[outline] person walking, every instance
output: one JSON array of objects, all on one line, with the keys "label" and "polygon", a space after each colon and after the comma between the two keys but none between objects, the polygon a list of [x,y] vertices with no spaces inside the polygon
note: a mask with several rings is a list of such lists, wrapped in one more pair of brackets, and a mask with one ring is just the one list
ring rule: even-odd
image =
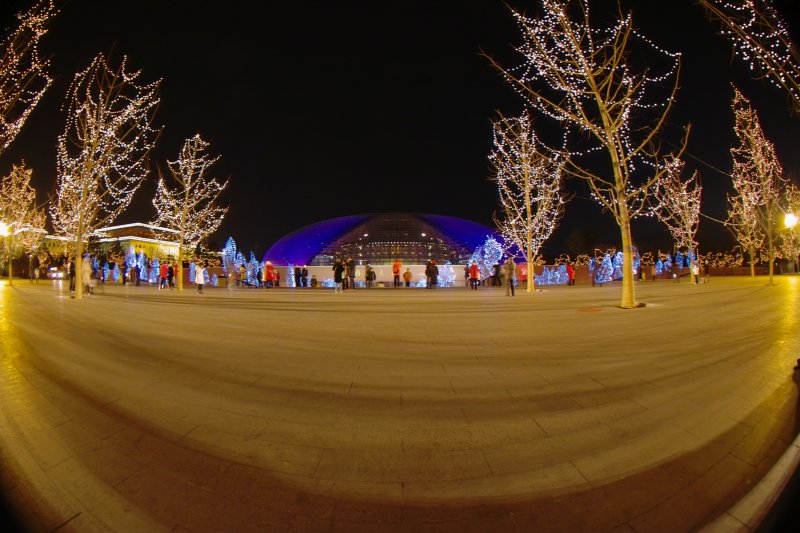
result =
[{"label": "person walking", "polygon": [[438,282],[438,278],[439,272],[438,267],[435,260],[430,261],[429,283],[431,289],[436,289]]},{"label": "person walking", "polygon": [[651,267],[651,275],[652,281],[655,281],[657,276],[657,268],[655,262]]},{"label": "person walking", "polygon": [[512,257],[509,256],[503,267],[505,277],[506,285],[506,296],[515,296],[515,282],[516,266],[514,262]]},{"label": "person walking", "polygon": [[167,288],[168,267],[167,262],[162,262],[159,267],[159,275],[160,279],[159,286],[159,290]]},{"label": "person walking", "polygon": [[82,261],[82,267],[83,285],[86,292],[89,296],[93,293],[92,272],[92,266],[91,264],[92,260],[91,256],[87,254]]},{"label": "person walking", "polygon": [[352,289],[356,289],[355,281],[356,273],[356,269],[354,260],[350,257],[348,257],[345,264],[346,270],[346,275],[348,279],[348,287],[346,288]]},{"label": "person walking", "polygon": [[308,270],[307,265],[303,265],[303,266],[301,270],[301,277],[302,287],[307,287],[308,285]]},{"label": "person walking", "polygon": [[575,277],[574,268],[571,262],[566,265],[566,271],[568,278],[568,286],[573,286],[575,283]]},{"label": "person walking", "polygon": [[699,284],[699,275],[700,271],[699,264],[695,262],[692,267],[692,275],[694,280],[694,284]]},{"label": "person walking", "polygon": [[197,285],[198,293],[202,294],[203,290],[203,286],[205,281],[205,268],[202,263],[198,263],[195,268],[195,282]]},{"label": "person walking", "polygon": [[365,272],[365,284],[367,288],[371,288],[374,286],[375,272],[369,263],[367,262]]},{"label": "person walking", "polygon": [[709,279],[710,267],[708,262],[706,260],[703,265],[704,281],[705,285],[709,283]]},{"label": "person walking", "polygon": [[271,261],[266,261],[264,268],[264,283],[266,288],[268,289],[272,287],[275,280],[274,273],[275,275],[275,271]]},{"label": "person walking", "polygon": [[407,267],[406,271],[403,273],[403,277],[406,289],[407,288],[411,287],[412,274],[410,270],[411,269]]},{"label": "person walking", "polygon": [[295,284],[295,288],[297,288],[301,287],[302,271],[299,265],[294,267],[293,271],[293,275]]},{"label": "person walking", "polygon": [[426,284],[426,289],[431,289],[431,273],[432,269],[431,264],[431,260],[427,260],[425,268]]},{"label": "person walking", "polygon": [[40,270],[39,266],[36,266],[34,269],[34,276],[35,284],[39,285],[38,284],[40,275]]},{"label": "person walking", "polygon": [[169,289],[173,289],[175,285],[174,282],[175,272],[175,268],[174,266],[171,262],[168,266],[167,271],[167,286]]},{"label": "person walking", "polygon": [[70,293],[75,293],[76,277],[76,268],[75,261],[73,257],[71,257],[68,264],[69,288]]},{"label": "person walking", "polygon": [[392,266],[393,280],[393,287],[400,287],[400,281],[401,263],[398,257],[394,262]]},{"label": "person walking", "polygon": [[469,269],[469,274],[470,286],[471,290],[477,290],[478,288],[480,277],[480,270],[478,266],[476,261],[473,261]]},{"label": "person walking", "polygon": [[343,276],[345,269],[344,265],[341,260],[337,258],[334,263],[332,269],[334,273],[335,293],[341,293],[342,291]]}]

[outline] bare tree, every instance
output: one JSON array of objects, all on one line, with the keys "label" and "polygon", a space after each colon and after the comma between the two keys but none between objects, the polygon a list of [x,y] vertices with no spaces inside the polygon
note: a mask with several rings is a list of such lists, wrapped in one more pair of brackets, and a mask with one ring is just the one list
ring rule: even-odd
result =
[{"label": "bare tree", "polygon": [[[654,207],[653,212],[659,220],[667,226],[677,246],[687,248],[690,261],[690,272],[693,271],[697,243],[695,239],[699,223],[702,186],[700,185],[697,171],[687,180],[682,180],[681,176],[685,164],[682,160],[675,158],[664,163],[667,171],[656,183],[653,192]],[[694,276],[690,275],[693,284],[695,281]]]},{"label": "bare tree", "polygon": [[21,251],[31,253],[36,249],[44,234],[45,218],[44,210],[38,207],[36,201],[36,191],[30,184],[32,170],[26,168],[24,162],[18,165],[13,165],[11,173],[3,178],[0,184],[0,221],[6,224],[9,235],[2,245],[9,264],[9,285],[13,282],[13,261]]},{"label": "bare tree", "polygon": [[[542,245],[555,229],[564,211],[564,201],[562,190],[564,162],[562,156],[541,145],[537,139],[529,114],[525,113],[521,117],[508,119],[502,116],[493,124],[493,150],[489,158],[494,170],[493,179],[497,184],[503,211],[501,218],[495,220],[507,243],[513,243],[525,257],[529,271],[533,272],[534,261]],[[534,292],[534,276],[527,275],[526,292]]]},{"label": "bare tree", "polygon": [[198,134],[185,141],[177,160],[168,162],[172,184],[168,184],[164,177],[160,176],[156,193],[153,202],[158,214],[153,224],[176,231],[179,240],[178,253],[178,289],[182,291],[182,265],[184,248],[193,249],[204,239],[217,230],[228,210],[217,203],[219,196],[228,185],[228,181],[222,182],[208,176],[209,169],[220,157],[211,157],[207,152],[209,144]]},{"label": "bare tree", "polygon": [[[102,226],[110,224],[124,211],[148,172],[148,156],[158,134],[152,123],[159,100],[157,95],[160,81],[145,84],[137,82],[141,71],[128,72],[125,57],[118,68],[110,69],[102,53],[95,58],[87,69],[76,74],[67,96],[67,123],[64,133],[58,138],[57,155],[58,180],[55,200],[49,209],[56,230],[74,240],[74,254],[77,262],[81,262],[86,238]],[[76,297],[81,299],[83,282],[81,268],[76,268]]]},{"label": "bare tree", "polygon": [[712,19],[719,21],[722,26],[722,34],[731,40],[735,53],[757,76],[765,78],[786,91],[796,112],[800,113],[800,52],[792,39],[782,18],[770,0],[698,0]]},{"label": "bare tree", "polygon": [[[565,143],[570,154],[566,169],[571,175],[585,180],[594,198],[613,215],[619,227],[623,252],[623,272],[621,308],[637,308],[635,296],[631,220],[645,209],[649,191],[666,170],[659,162],[656,138],[663,130],[678,88],[677,81],[680,68],[680,55],[667,53],[639,35],[633,28],[630,14],[620,18],[612,27],[592,28],[587,0],[540,0],[542,11],[538,18],[530,18],[512,10],[524,40],[517,50],[523,57],[522,66],[508,70],[490,58],[493,64],[535,110],[561,123],[562,127],[576,135],[566,134]],[[645,67],[637,68],[632,61],[634,41],[642,47],[636,50],[651,53],[667,65],[663,74],[657,76]],[[668,94],[658,101],[649,101],[670,78],[674,79]],[[605,162],[592,161],[591,155],[605,153]],[[579,165],[579,156],[586,156]]]},{"label": "bare tree", "polygon": [[[759,250],[755,247],[761,234],[766,241],[766,250],[769,262],[769,284],[773,285],[773,276],[775,251],[780,229],[779,219],[782,211],[780,207],[780,198],[786,185],[782,168],[777,158],[773,144],[766,139],[756,113],[751,104],[738,89],[734,88],[733,110],[735,115],[735,132],[740,144],[730,149],[733,160],[732,182],[737,195],[733,198],[729,197],[729,223],[733,226],[740,243],[751,253],[751,275],[754,275],[754,253]],[[754,231],[754,235],[749,236],[741,232]],[[752,226],[754,221],[757,226],[757,231]]]},{"label": "bare tree", "polygon": [[47,31],[49,22],[57,12],[51,0],[42,0],[29,10],[18,15],[19,24],[14,31],[0,41],[0,155],[4,152],[14,139],[52,81],[47,71],[50,62],[40,59],[38,45],[40,40]]}]

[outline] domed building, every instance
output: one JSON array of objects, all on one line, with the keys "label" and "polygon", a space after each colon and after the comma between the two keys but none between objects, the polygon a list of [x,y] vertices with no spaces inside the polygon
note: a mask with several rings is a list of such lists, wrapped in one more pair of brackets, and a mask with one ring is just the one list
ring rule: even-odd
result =
[{"label": "domed building", "polygon": [[490,227],[468,220],[454,217],[417,213],[399,213],[395,212],[353,215],[326,220],[306,226],[289,234],[272,245],[265,254],[263,260],[269,260],[276,264],[320,266],[331,265],[336,257],[345,258],[351,257],[359,264],[369,263],[373,265],[390,264],[397,258],[404,264],[424,264],[430,259],[442,263],[449,261],[454,264],[465,264],[477,247],[483,244],[489,235],[499,240],[498,232]]}]

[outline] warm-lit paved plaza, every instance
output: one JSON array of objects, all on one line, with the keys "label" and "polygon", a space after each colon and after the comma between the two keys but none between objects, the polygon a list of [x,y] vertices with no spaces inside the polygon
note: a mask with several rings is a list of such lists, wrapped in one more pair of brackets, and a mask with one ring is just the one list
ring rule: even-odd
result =
[{"label": "warm-lit paved plaza", "polygon": [[34,531],[43,531],[255,531],[538,531],[690,532],[721,514],[751,489],[794,439],[798,397],[793,371],[800,349],[800,277],[781,277],[769,288],[764,278],[714,278],[708,285],[638,282],[637,297],[645,309],[618,310],[619,287],[559,287],[509,298],[502,289],[372,289],[334,294],[331,289],[280,290],[207,289],[205,294],[116,286],[79,302],[47,282],[34,287],[24,280],[0,287],[0,448],[5,491]]}]

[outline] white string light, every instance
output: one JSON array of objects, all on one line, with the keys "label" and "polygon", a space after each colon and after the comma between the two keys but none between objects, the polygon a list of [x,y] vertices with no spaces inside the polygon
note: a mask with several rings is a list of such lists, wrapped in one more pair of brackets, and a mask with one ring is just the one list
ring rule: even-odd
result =
[{"label": "white string light", "polygon": [[731,149],[733,168],[731,175],[735,194],[727,196],[729,208],[727,224],[744,250],[750,255],[751,270],[759,255],[766,253],[770,262],[770,273],[774,256],[774,245],[778,237],[779,226],[776,220],[779,197],[785,186],[782,168],[778,160],[772,143],[765,137],[757,115],[751,104],[738,89],[734,88],[735,93],[732,105],[735,117],[735,131],[739,144]]},{"label": "white string light", "polygon": [[795,109],[800,113],[800,54],[788,31],[784,22],[770,0],[698,0],[711,16],[722,23],[722,34],[732,42],[735,54],[757,77],[766,79],[775,86],[784,89],[793,101]]},{"label": "white string light", "polygon": [[29,10],[18,15],[19,24],[12,33],[0,41],[0,155],[16,137],[28,117],[52,82],[52,77],[48,74],[49,62],[40,58],[38,45],[40,40],[47,32],[50,21],[58,13],[51,0],[42,0]]},{"label": "white string light", "polygon": [[[506,242],[516,246],[528,265],[532,265],[543,243],[551,236],[564,212],[564,201],[562,190],[564,161],[562,156],[550,150],[538,141],[529,115],[525,113],[521,117],[508,119],[502,117],[493,124],[493,150],[489,158],[494,170],[493,180],[497,183],[500,200],[503,210],[502,218],[496,221]],[[527,290],[531,293],[534,289],[534,276],[528,276]]]},{"label": "white string light", "polygon": [[[192,249],[204,239],[218,229],[229,208],[219,206],[217,202],[219,196],[228,185],[228,181],[222,182],[208,176],[209,169],[220,157],[212,157],[207,153],[210,145],[197,134],[185,141],[177,160],[168,162],[172,184],[168,184],[164,177],[160,175],[153,203],[156,209],[156,218],[153,224],[166,227],[177,232],[178,246],[178,265],[182,264],[182,259],[184,248]],[[182,290],[182,277],[179,276],[178,288]]]},{"label": "white string light", "polygon": [[[147,84],[137,83],[141,71],[127,72],[125,57],[117,69],[110,68],[103,55],[99,54],[86,69],[75,75],[67,96],[67,122],[64,132],[58,137],[56,197],[49,210],[56,231],[74,240],[76,260],[80,260],[83,250],[84,239],[99,228],[109,225],[125,210],[148,172],[148,156],[157,136],[157,130],[151,126],[159,101],[157,94],[161,80]],[[77,268],[76,298],[82,297],[81,268]]]}]

